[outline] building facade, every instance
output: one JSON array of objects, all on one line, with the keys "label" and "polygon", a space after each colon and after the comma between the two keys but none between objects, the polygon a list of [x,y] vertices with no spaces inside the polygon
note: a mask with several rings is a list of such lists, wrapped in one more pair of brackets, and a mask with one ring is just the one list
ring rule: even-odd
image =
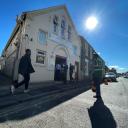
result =
[{"label": "building facade", "polygon": [[4,67],[5,63],[4,58],[2,57],[0,57],[0,71],[2,71]]},{"label": "building facade", "polygon": [[[18,69],[20,58],[25,54],[25,50],[29,48],[31,51],[31,58],[32,64],[36,72],[31,75],[31,82],[54,81],[56,76],[55,68],[57,64],[67,64],[69,67],[70,63],[75,66],[75,75],[77,80],[88,80],[92,79],[92,73],[96,65],[100,65],[104,70],[105,66],[105,61],[97,54],[93,48],[84,37],[78,35],[74,25],[66,7],[64,5],[60,6],[52,7],[46,9],[24,12],[18,18],[17,16],[16,25],[3,51],[2,56],[4,57],[3,72],[14,80],[22,80],[18,73]],[[69,68],[68,69],[67,77],[69,80]]]},{"label": "building facade", "polygon": [[[52,7],[50,8],[33,11],[28,12],[24,12],[21,16],[17,18],[17,23],[11,36],[3,52],[3,55],[5,59],[5,68],[4,72],[9,76],[12,77],[13,80],[19,78],[18,71],[18,66],[20,58],[25,54],[25,49],[30,48],[32,53],[31,56],[32,64],[36,72],[31,75],[31,82],[37,82],[54,80],[56,74],[55,73],[55,68],[56,64],[61,64],[65,63],[69,66],[71,62],[75,67],[75,71],[77,76],[79,80],[81,79],[80,66],[80,51],[81,46],[80,39],[73,23],[65,6],[58,6],[56,7]],[[69,72],[68,74],[68,80],[69,78]]]},{"label": "building facade", "polygon": [[80,36],[81,46],[81,61],[80,59],[81,65],[81,79],[86,80],[90,80],[92,78],[93,64],[93,51],[94,51],[92,47],[84,37]]}]

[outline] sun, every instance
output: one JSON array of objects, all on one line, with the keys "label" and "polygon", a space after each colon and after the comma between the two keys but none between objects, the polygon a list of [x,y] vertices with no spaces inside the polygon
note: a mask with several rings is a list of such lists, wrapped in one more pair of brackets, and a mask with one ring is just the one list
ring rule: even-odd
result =
[{"label": "sun", "polygon": [[96,17],[92,16],[88,17],[88,18],[85,23],[86,28],[90,30],[94,29],[97,25],[98,23],[98,21]]}]

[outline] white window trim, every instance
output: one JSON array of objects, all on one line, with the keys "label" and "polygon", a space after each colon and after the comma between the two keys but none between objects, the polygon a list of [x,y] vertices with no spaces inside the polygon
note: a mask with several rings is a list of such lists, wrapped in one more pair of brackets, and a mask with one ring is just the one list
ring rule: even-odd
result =
[{"label": "white window trim", "polygon": [[89,76],[89,60],[87,59],[85,59],[86,64],[85,67],[85,76]]},{"label": "white window trim", "polygon": [[[64,16],[63,16],[60,21],[60,30],[61,38],[65,40],[66,38],[66,31],[67,27],[66,29],[67,23],[67,22]],[[62,27],[62,21],[64,21],[65,25],[65,27]],[[62,28],[64,31],[63,35],[62,33]]]},{"label": "white window trim", "polygon": [[[41,29],[38,29],[38,43],[41,45],[46,45],[47,43],[48,36],[48,32],[45,31]],[[45,33],[46,35],[46,42],[42,43],[39,38],[39,32],[41,32],[41,31]]]},{"label": "white window trim", "polygon": [[[68,36],[67,37],[68,41],[71,41],[72,39],[71,40],[72,36],[72,29],[70,25],[68,25],[68,31],[67,29]],[[71,30],[69,31],[69,26]],[[69,34],[70,32],[70,37],[69,39]]]},{"label": "white window trim", "polygon": [[45,66],[46,66],[47,56],[46,51],[41,50],[37,49],[36,52],[36,58],[39,51],[40,52],[44,52],[45,53],[44,57],[45,56],[44,64],[42,63],[38,63],[35,59],[35,65],[38,66],[42,66],[40,67]]},{"label": "white window trim", "polygon": [[[59,20],[59,16],[55,15],[54,15],[52,19],[52,25],[53,33],[56,35],[60,34],[59,33],[59,23],[60,25]],[[54,25],[53,21],[55,16],[57,16],[58,20],[57,31],[55,33],[54,29]]]},{"label": "white window trim", "polygon": [[[73,54],[76,55],[77,55],[78,51],[78,47],[75,45],[73,45]],[[74,50],[75,50],[75,51],[74,52]]]}]

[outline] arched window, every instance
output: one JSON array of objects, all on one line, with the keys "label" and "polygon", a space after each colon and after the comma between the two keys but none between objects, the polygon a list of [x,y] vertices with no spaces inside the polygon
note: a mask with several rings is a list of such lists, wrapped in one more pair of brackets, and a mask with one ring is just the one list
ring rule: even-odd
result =
[{"label": "arched window", "polygon": [[65,35],[66,23],[64,17],[63,17],[61,21],[61,35],[64,39]]},{"label": "arched window", "polygon": [[71,40],[71,27],[72,26],[68,25],[68,40]]},{"label": "arched window", "polygon": [[56,34],[58,32],[58,28],[59,20],[58,16],[55,15],[53,19],[54,31]]}]

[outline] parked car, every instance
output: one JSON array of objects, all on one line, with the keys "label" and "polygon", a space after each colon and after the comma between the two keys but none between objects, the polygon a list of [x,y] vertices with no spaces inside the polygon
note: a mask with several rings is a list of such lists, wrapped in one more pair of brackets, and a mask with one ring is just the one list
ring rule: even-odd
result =
[{"label": "parked car", "polygon": [[114,82],[118,81],[116,79],[116,74],[112,72],[107,72],[105,75],[105,79],[107,79],[109,81],[116,81]]},{"label": "parked car", "polygon": [[126,73],[125,75],[124,73],[124,78],[128,78],[128,73]]}]

